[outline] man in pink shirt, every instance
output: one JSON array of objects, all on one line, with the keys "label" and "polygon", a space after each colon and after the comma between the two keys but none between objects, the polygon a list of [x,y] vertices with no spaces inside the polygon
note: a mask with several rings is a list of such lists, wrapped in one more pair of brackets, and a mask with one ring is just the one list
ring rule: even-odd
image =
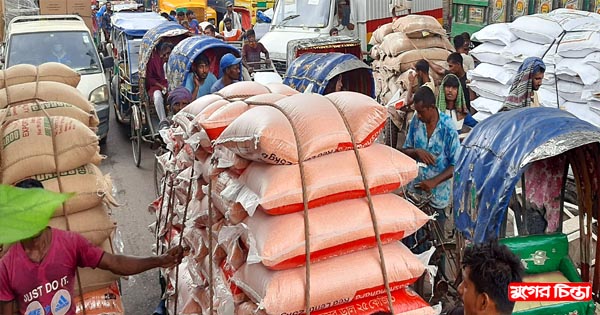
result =
[{"label": "man in pink shirt", "polygon": [[[170,268],[180,263],[184,253],[183,249],[179,246],[171,249],[164,255],[141,258],[107,253],[90,243],[79,234],[47,227],[37,235],[13,245],[0,260],[0,310],[2,315],[13,314],[13,302],[17,303],[19,314],[36,315],[75,315],[75,306],[73,302],[73,295],[77,267],[100,268],[124,276],[137,274],[157,267]],[[22,188],[44,188],[38,180],[29,179],[16,184]]]}]

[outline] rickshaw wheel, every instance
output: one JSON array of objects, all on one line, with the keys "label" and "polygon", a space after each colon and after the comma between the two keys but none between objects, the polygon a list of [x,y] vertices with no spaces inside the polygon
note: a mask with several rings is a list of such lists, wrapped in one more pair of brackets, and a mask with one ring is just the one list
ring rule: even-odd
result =
[{"label": "rickshaw wheel", "polygon": [[154,185],[156,197],[158,197],[161,195],[162,191],[161,192],[163,181],[165,178],[165,172],[161,165],[158,161],[158,158],[165,153],[166,153],[166,151],[164,147],[160,146],[155,153],[154,160],[154,165],[153,169],[154,177]]},{"label": "rickshaw wheel", "polygon": [[132,114],[130,122],[130,126],[131,130],[130,137],[132,145],[132,149],[134,162],[137,168],[139,167],[141,162],[141,144],[142,140],[141,129],[141,119],[138,106],[132,106]]}]

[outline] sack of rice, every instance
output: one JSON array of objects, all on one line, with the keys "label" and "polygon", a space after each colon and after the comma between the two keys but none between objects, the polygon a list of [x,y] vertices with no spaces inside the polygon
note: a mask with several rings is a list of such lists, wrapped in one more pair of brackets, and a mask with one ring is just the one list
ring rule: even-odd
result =
[{"label": "sack of rice", "polygon": [[[367,199],[361,198],[342,201],[311,209],[309,217],[310,227],[310,240],[311,262],[314,263],[360,250],[376,246],[372,220]],[[250,251],[257,254],[248,257],[248,261],[260,262],[266,267],[272,270],[280,270],[298,267],[305,264],[305,248],[304,217],[302,212],[293,213],[279,216],[271,216],[259,211],[244,221],[248,228],[248,234]],[[372,201],[378,223],[381,239],[384,244],[399,240],[414,233],[430,219],[420,210],[399,196],[392,194],[373,195]]]},{"label": "sack of rice", "polygon": [[29,103],[36,100],[45,101],[58,101],[73,105],[88,113],[93,113],[95,110],[94,106],[74,87],[61,83],[46,81],[38,82],[25,83],[8,87],[0,90],[0,108],[5,108],[11,105],[15,105]]},{"label": "sack of rice", "polygon": [[11,184],[28,177],[39,174],[68,171],[89,163],[99,164],[102,159],[99,152],[98,138],[95,133],[82,123],[74,119],[66,117],[37,117],[18,120],[10,123],[2,129],[2,145],[0,153],[1,158],[1,183],[6,184]]},{"label": "sack of rice", "polygon": [[394,32],[399,33],[403,33],[410,38],[421,38],[429,36],[436,34],[442,36],[446,36],[446,32],[438,21],[434,17],[426,15],[408,15],[397,19],[394,21],[392,27]]},{"label": "sack of rice", "polygon": [[440,48],[454,52],[454,48],[447,38],[437,35],[430,36],[422,38],[414,38],[412,39],[408,37],[403,33],[393,33],[386,36],[380,46],[380,49],[388,56],[397,56],[404,52],[419,49]]},{"label": "sack of rice", "polygon": [[374,45],[382,43],[384,39],[384,37],[393,32],[394,32],[393,27],[393,23],[385,23],[387,24],[380,25],[373,33],[370,41],[369,44]]},{"label": "sack of rice", "polygon": [[116,315],[124,315],[124,308],[119,287],[117,282],[113,282],[110,286],[86,293],[83,296],[83,303],[81,303],[81,296],[79,295],[74,296],[73,300],[73,304],[75,304],[77,315],[82,314],[85,307],[85,315],[103,315],[107,314]]},{"label": "sack of rice", "polygon": [[[239,178],[240,183],[244,186],[236,199],[252,216],[258,207],[270,215],[277,215],[303,211],[302,186],[298,165],[289,165],[275,166],[263,163],[252,162]],[[324,156],[308,161],[304,165],[305,169],[307,197],[310,209],[343,200],[364,197],[365,193],[362,177],[354,151],[345,151]],[[415,160],[388,146],[374,143],[372,146],[359,150],[365,173],[366,179],[372,194],[380,194],[389,192],[407,184],[417,176],[418,170]]]},{"label": "sack of rice", "polygon": [[383,65],[384,69],[394,72],[398,74],[405,72],[413,68],[417,61],[424,59],[432,61],[442,61],[446,62],[447,58],[452,52],[442,48],[430,48],[428,49],[422,49],[407,51],[395,57],[388,57],[383,60]]},{"label": "sack of rice", "polygon": [[509,27],[509,23],[494,23],[496,24],[491,24],[478,31],[471,36],[472,40],[484,43],[487,42],[497,45],[501,45],[506,46],[519,38],[511,32]]},{"label": "sack of rice", "polygon": [[56,209],[54,217],[64,215],[63,206],[67,214],[71,214],[91,208],[95,207],[104,202],[108,205],[117,206],[116,202],[112,197],[112,182],[109,175],[104,176],[98,167],[92,164],[88,164],[78,168],[60,173],[60,184],[56,173],[34,175],[33,178],[41,182],[46,190],[60,192],[60,186],[62,186],[63,192],[68,193],[72,192],[76,194],[64,203],[64,205]]},{"label": "sack of rice", "polygon": [[[249,160],[266,162],[272,164],[298,164],[298,145],[304,154],[299,158],[306,160],[338,151],[351,150],[353,146],[349,132],[339,111],[346,117],[350,130],[353,134],[357,146],[362,147],[369,146],[376,138],[383,127],[386,117],[385,108],[369,97],[362,94],[351,92],[337,92],[324,96],[313,94],[299,94],[285,98],[275,103],[286,113],[270,106],[257,106],[245,112],[231,123],[214,142],[215,145],[223,145],[242,157]],[[297,134],[297,140],[291,125],[295,126]],[[291,123],[286,116],[290,117]]]},{"label": "sack of rice", "polygon": [[80,81],[80,75],[75,71],[69,67],[60,63],[53,62],[49,62],[36,67],[29,64],[21,64],[10,67],[4,70],[0,71],[0,89],[3,88],[20,84],[39,81],[51,81],[66,84],[76,88]]},{"label": "sack of rice", "polygon": [[97,115],[93,112],[85,112],[78,107],[64,102],[47,101],[41,101],[24,104],[14,105],[4,109],[0,109],[0,117],[4,117],[4,123],[10,122],[15,120],[34,117],[45,117],[46,115],[51,116],[63,116],[72,118],[77,120],[89,127],[93,128],[98,126],[99,122]]},{"label": "sack of rice", "polygon": [[[332,305],[348,303],[374,295],[385,293],[381,288],[383,280],[378,249],[368,249],[345,255],[336,257],[316,263],[311,265],[311,309],[316,310],[324,309]],[[268,314],[280,315],[287,314],[301,314],[304,308],[305,276],[305,267],[276,271],[267,270],[262,264],[246,264],[234,274],[233,282],[255,301],[259,303]],[[383,253],[386,259],[386,268],[391,290],[399,290],[413,283],[424,272],[424,266],[400,241],[383,246]]]},{"label": "sack of rice", "polygon": [[[94,245],[100,245],[108,239],[110,238],[116,228],[116,223],[113,222],[110,216],[107,212],[107,208],[103,205],[100,205],[93,208],[89,209],[66,216],[55,217],[51,219],[48,225],[54,228],[64,230],[68,230],[79,233],[80,234]],[[67,221],[69,229],[67,227]]]},{"label": "sack of rice", "polygon": [[600,32],[596,31],[586,31],[584,32],[570,32],[565,34],[558,47],[558,55],[569,58],[585,58],[591,54],[600,51]]},{"label": "sack of rice", "polygon": [[560,24],[550,17],[543,14],[534,14],[536,15],[531,15],[519,17],[513,22],[509,26],[510,31],[518,37],[527,41],[540,44],[550,44],[559,38],[559,36],[563,33],[563,29]]}]

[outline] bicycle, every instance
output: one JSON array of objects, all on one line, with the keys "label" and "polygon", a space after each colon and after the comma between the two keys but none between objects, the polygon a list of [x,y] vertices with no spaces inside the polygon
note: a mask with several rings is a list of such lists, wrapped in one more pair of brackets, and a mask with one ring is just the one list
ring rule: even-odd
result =
[{"label": "bicycle", "polygon": [[[413,234],[404,239],[403,243],[408,246],[411,251],[416,254],[420,254],[433,246],[436,250],[431,258],[430,264],[437,266],[438,270],[434,279],[434,287],[429,298],[429,302],[433,305],[441,302],[443,309],[442,314],[453,307],[462,300],[458,291],[458,287],[462,279],[460,264],[460,257],[459,252],[461,247],[456,245],[459,243],[458,236],[453,232],[451,238],[446,238],[445,231],[436,218],[438,214],[434,208],[430,204],[432,196],[430,192],[422,194],[406,191],[404,194],[405,199],[430,216],[434,216],[434,220],[430,220],[427,224]],[[415,285],[415,289],[422,297],[428,297],[424,282],[426,276],[422,276]],[[452,239],[455,234],[457,237]]]}]

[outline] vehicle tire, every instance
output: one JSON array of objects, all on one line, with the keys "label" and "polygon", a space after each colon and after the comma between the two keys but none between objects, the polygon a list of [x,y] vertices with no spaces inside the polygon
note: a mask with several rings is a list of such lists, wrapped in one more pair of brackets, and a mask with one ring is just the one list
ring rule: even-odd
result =
[{"label": "vehicle tire", "polygon": [[132,116],[130,122],[130,138],[131,140],[133,157],[136,167],[139,167],[141,162],[141,144],[142,140],[141,127],[142,129],[141,123],[141,119],[138,106],[134,106],[132,112]]}]

